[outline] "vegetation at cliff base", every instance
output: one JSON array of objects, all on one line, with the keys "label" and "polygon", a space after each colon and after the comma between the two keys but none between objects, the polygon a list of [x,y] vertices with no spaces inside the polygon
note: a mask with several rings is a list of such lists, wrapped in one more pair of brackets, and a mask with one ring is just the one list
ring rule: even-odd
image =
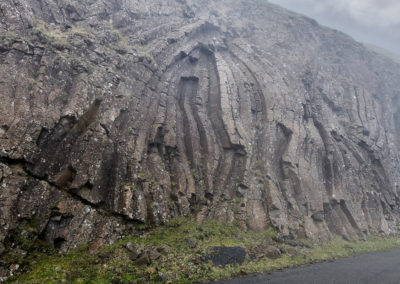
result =
[{"label": "vegetation at cliff base", "polygon": [[[337,237],[327,243],[313,245],[304,240],[280,241],[274,231],[270,229],[264,232],[245,232],[232,224],[222,224],[210,219],[198,225],[192,218],[179,218],[173,220],[166,226],[153,229],[146,229],[136,236],[128,237],[91,254],[87,247],[82,247],[69,254],[61,254],[54,252],[49,255],[37,252],[34,257],[30,256],[31,263],[24,267],[25,273],[13,277],[8,281],[18,283],[186,283],[203,282],[243,276],[248,274],[301,265],[374,251],[381,251],[400,247],[400,238],[371,236],[367,240],[349,242]],[[224,266],[215,264],[216,248],[235,248],[238,252],[242,251],[246,254],[243,259]],[[228,259],[238,260],[235,255],[230,255]]]}]

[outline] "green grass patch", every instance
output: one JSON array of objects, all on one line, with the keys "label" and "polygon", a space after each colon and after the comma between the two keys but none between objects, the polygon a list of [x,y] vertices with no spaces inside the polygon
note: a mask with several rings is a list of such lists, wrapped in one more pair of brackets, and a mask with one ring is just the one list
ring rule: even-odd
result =
[{"label": "green grass patch", "polygon": [[[25,267],[27,272],[10,280],[20,283],[165,283],[169,281],[173,283],[190,283],[233,278],[248,273],[265,272],[271,270],[300,265],[349,256],[374,251],[383,251],[400,247],[400,238],[369,236],[366,241],[358,241],[348,242],[339,237],[335,237],[332,241],[309,247],[298,247],[294,248],[287,244],[275,242],[276,234],[272,229],[262,232],[246,232],[231,224],[222,224],[212,220],[206,220],[200,225],[190,218],[176,218],[165,226],[148,230],[144,229],[143,234],[136,237],[128,237],[104,248],[95,253],[89,253],[88,247],[83,247],[69,254],[63,255],[54,252],[48,255],[37,253],[34,261]],[[253,248],[262,243],[267,243],[280,248],[283,253],[280,258],[273,260],[268,258],[252,259],[248,256],[243,264],[228,265],[224,267],[216,267],[209,263],[201,261],[203,256],[212,252],[212,248],[216,246],[239,246],[245,249],[250,253]],[[155,251],[159,252],[159,256],[146,266],[137,266],[130,258],[130,253],[126,246],[129,242],[149,252]]]}]

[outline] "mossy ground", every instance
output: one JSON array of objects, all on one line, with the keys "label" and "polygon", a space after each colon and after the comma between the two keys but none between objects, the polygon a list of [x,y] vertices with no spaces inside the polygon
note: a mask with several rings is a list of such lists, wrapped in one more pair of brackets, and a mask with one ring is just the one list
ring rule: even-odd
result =
[{"label": "mossy ground", "polygon": [[[242,264],[235,264],[224,267],[216,267],[211,264],[198,261],[206,254],[211,252],[214,246],[240,246],[248,250],[261,242],[270,242],[285,251],[289,245],[272,241],[275,236],[272,230],[260,233],[250,232],[244,232],[234,225],[224,224],[209,220],[200,225],[190,219],[178,218],[170,222],[167,226],[161,227],[144,232],[140,237],[128,237],[104,248],[93,254],[89,253],[87,248],[83,247],[72,253],[65,255],[54,253],[49,255],[39,254],[30,259],[31,263],[25,268],[27,272],[10,280],[20,283],[166,283],[191,283],[233,278],[245,274],[260,272],[321,261],[374,251],[381,251],[400,247],[400,239],[392,237],[386,238],[371,236],[365,241],[348,242],[338,237],[330,242],[314,246],[297,248],[297,253],[294,257],[284,253],[280,258],[274,260],[266,258],[259,260],[252,260],[248,259]],[[157,260],[152,261],[151,265],[144,267],[135,266],[129,258],[129,251],[125,248],[128,242],[144,246],[147,250],[158,249],[163,252]],[[190,248],[189,238],[199,240],[195,248]]]}]

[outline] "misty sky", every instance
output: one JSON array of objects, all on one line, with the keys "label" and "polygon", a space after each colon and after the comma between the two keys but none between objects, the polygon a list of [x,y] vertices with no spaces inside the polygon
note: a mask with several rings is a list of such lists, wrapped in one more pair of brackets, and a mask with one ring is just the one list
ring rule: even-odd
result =
[{"label": "misty sky", "polygon": [[370,43],[383,47],[400,55],[400,0],[268,0],[271,2],[316,19],[321,24],[332,27],[345,32],[349,34],[359,41]]}]

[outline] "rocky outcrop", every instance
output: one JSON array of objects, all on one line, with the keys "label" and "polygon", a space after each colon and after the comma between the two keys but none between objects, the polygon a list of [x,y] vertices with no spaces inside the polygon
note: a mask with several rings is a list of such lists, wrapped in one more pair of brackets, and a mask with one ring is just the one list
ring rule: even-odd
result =
[{"label": "rocky outcrop", "polygon": [[118,239],[138,223],[161,225],[176,216],[195,214],[198,220],[214,218],[224,222],[235,222],[244,229],[262,230],[272,226],[284,237],[305,237],[315,240],[326,240],[334,233],[353,238],[370,232],[397,233],[399,220],[400,65],[370,51],[340,32],[322,27],[314,21],[263,1],[235,1],[149,0],[145,1],[5,0],[0,5],[0,242],[6,244],[10,236],[34,220],[38,236],[64,252],[87,242],[94,249]]}]

